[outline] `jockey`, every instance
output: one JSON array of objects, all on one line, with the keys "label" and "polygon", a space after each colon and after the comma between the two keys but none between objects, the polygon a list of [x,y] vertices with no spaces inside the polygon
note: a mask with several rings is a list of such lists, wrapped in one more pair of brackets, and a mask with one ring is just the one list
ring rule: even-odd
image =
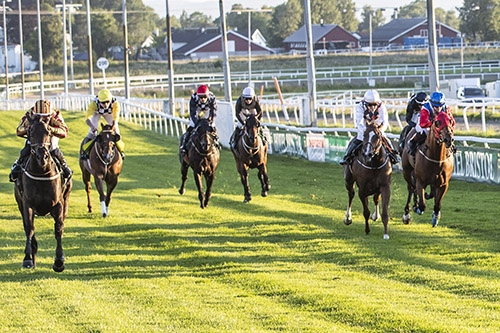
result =
[{"label": "jockey", "polygon": [[[242,133],[242,130],[249,115],[254,115],[260,121],[262,117],[262,108],[253,88],[249,86],[243,89],[243,91],[241,96],[237,100],[235,105],[236,117],[238,121],[237,126],[230,140],[232,148],[236,149],[236,145]],[[263,138],[263,136],[260,130],[259,133]]]},{"label": "jockey", "polygon": [[[72,176],[72,171],[69,167],[65,159],[63,154],[58,145],[59,138],[65,138],[68,133],[68,128],[64,121],[60,111],[54,109],[48,100],[38,100],[32,108],[26,112],[17,128],[17,136],[22,137],[27,137],[27,133],[29,125],[29,120],[34,118],[36,116],[40,116],[49,119],[48,123],[50,127],[51,135],[51,141],[50,152],[52,156],[56,158],[59,163],[62,167],[63,175],[66,179]],[[26,140],[24,148],[21,150],[19,158],[15,162],[12,168],[8,179],[13,182],[20,176],[22,164],[30,154],[30,142]]]},{"label": "jockey", "polygon": [[399,143],[400,141],[400,146],[401,150],[403,149],[406,136],[411,129],[415,127],[418,120],[419,115],[423,105],[428,101],[429,97],[427,93],[423,92],[419,92],[411,96],[406,109],[406,121],[408,125],[404,127],[401,133]]},{"label": "jockey", "polygon": [[[118,124],[120,109],[119,104],[108,89],[103,89],[99,91],[97,96],[89,104],[86,116],[86,123],[89,127],[89,131],[82,143],[82,149],[83,153],[81,157],[87,160],[90,148],[97,134],[100,118],[103,117],[109,125],[114,124],[114,129],[117,134],[120,134]],[[123,159],[125,158],[124,149],[124,143],[121,139],[115,143]]]},{"label": "jockey", "polygon": [[416,149],[419,145],[425,141],[428,132],[436,115],[440,112],[446,112],[451,120],[453,130],[455,127],[455,121],[450,108],[445,105],[446,101],[444,94],[440,92],[433,92],[430,96],[429,102],[425,103],[422,108],[420,113],[419,120],[415,127],[416,133],[408,142],[408,147],[410,156],[415,156]]},{"label": "jockey", "polygon": [[381,100],[379,94],[376,90],[369,90],[365,92],[363,100],[357,105],[356,114],[356,120],[358,129],[356,138],[353,138],[349,144],[344,158],[340,162],[340,164],[345,165],[350,164],[355,153],[362,144],[367,121],[374,121],[378,125],[383,125],[380,129],[383,136],[384,147],[385,147],[393,164],[398,163],[400,160],[389,139],[385,137],[384,133],[388,126],[388,113],[385,105]]},{"label": "jockey", "polygon": [[206,85],[200,85],[195,93],[192,94],[190,101],[190,122],[183,140],[181,144],[180,148],[183,153],[186,153],[188,143],[193,130],[195,128],[198,121],[200,117],[207,118],[211,126],[213,127],[213,122],[216,116],[217,108],[216,98]]}]

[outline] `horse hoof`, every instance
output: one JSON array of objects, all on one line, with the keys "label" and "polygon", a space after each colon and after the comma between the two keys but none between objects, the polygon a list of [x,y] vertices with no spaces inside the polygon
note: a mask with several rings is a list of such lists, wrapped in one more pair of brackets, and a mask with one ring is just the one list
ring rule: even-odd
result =
[{"label": "horse hoof", "polygon": [[416,211],[415,212],[419,215],[421,215],[425,212],[422,210],[420,210],[420,208],[416,208]]},{"label": "horse hoof", "polygon": [[411,220],[411,215],[409,214],[405,214],[407,215],[403,215],[402,222],[407,225],[410,224]]},{"label": "horse hoof", "polygon": [[348,218],[345,218],[344,220],[344,224],[347,225],[353,224],[352,223],[352,219]]},{"label": "horse hoof", "polygon": [[390,239],[390,238],[388,234],[384,234],[383,239],[386,240]]},{"label": "horse hoof", "polygon": [[34,268],[34,265],[33,260],[29,259],[31,260],[24,260],[23,263],[22,267],[25,268]]},{"label": "horse hoof", "polygon": [[247,203],[251,201],[251,198],[245,198],[243,201],[243,203]]},{"label": "horse hoof", "polygon": [[266,186],[266,191],[269,191],[271,187],[268,183]]},{"label": "horse hoof", "polygon": [[103,218],[106,218],[107,216],[106,212],[105,214],[104,212],[102,215]]},{"label": "horse hoof", "polygon": [[265,191],[264,190],[261,194],[262,197],[267,197],[267,192]]},{"label": "horse hoof", "polygon": [[185,193],[185,189],[183,188],[181,189],[178,190],[178,191],[180,195],[183,195]]},{"label": "horse hoof", "polygon": [[54,271],[59,273],[60,272],[64,271],[65,268],[64,261],[56,260],[53,265],[53,267],[52,267]]},{"label": "horse hoof", "polygon": [[440,214],[437,214],[433,213],[431,224],[432,224],[432,227],[436,227],[437,226],[439,222]]},{"label": "horse hoof", "polygon": [[374,212],[370,217],[373,221],[377,221],[380,217],[380,215],[378,215]]}]

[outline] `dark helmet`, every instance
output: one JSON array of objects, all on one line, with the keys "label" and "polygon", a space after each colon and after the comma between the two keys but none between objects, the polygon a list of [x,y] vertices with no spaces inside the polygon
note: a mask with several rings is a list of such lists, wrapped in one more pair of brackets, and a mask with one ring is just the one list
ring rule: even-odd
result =
[{"label": "dark helmet", "polygon": [[430,96],[430,103],[433,105],[431,106],[440,107],[444,106],[446,101],[445,98],[444,94],[440,92],[433,92]]},{"label": "dark helmet", "polygon": [[416,103],[420,105],[422,105],[426,103],[428,101],[429,97],[427,93],[424,92],[420,92],[416,94],[415,99]]}]

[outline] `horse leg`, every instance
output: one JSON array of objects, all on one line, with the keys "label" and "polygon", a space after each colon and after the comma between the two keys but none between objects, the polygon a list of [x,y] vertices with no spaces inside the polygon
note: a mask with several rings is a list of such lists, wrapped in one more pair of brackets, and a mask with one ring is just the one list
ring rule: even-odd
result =
[{"label": "horse leg", "polygon": [[441,187],[435,189],[434,206],[433,214],[431,223],[432,227],[436,227],[438,225],[441,212],[440,214],[441,203],[444,196],[447,191],[448,185],[448,183],[444,183]]},{"label": "horse leg", "polygon": [[208,205],[209,200],[211,197],[212,191],[211,191],[213,183],[215,177],[215,173],[205,174],[206,185],[207,187],[205,194],[204,206],[207,207]]},{"label": "horse leg", "polygon": [[188,177],[188,172],[189,166],[186,162],[182,161],[181,164],[181,177],[182,181],[181,186],[178,191],[180,195],[183,195],[185,192],[185,183]]},{"label": "horse leg", "polygon": [[22,213],[23,219],[23,224],[25,232],[26,238],[25,252],[25,256],[23,260],[23,268],[35,268],[35,261],[33,258],[34,254],[33,250],[37,248],[36,238],[34,241],[34,214],[32,209],[25,206],[24,204],[24,209]]},{"label": "horse leg", "polygon": [[364,192],[360,190],[359,192],[358,190],[358,195],[363,205],[363,213],[365,220],[365,234],[368,235],[370,234],[369,220],[370,214],[368,203],[368,196],[363,193]]},{"label": "horse leg", "polygon": [[418,196],[418,205],[416,210],[417,214],[422,215],[424,212],[426,208],[425,199],[424,195],[425,189],[420,182],[417,181],[416,186],[416,193]]},{"label": "horse leg", "polygon": [[203,209],[205,208],[203,188],[202,185],[201,173],[194,171],[193,170],[195,182],[198,190],[198,195],[200,203],[200,207]]},{"label": "horse leg", "polygon": [[107,183],[107,192],[105,201],[106,211],[106,215],[110,216],[109,215],[109,206],[112,192],[116,186],[118,182],[118,177],[114,175],[112,176],[111,177],[108,173],[108,177],[107,181],[110,180]]},{"label": "horse leg", "polygon": [[64,262],[65,260],[63,253],[62,242],[62,237],[64,228],[64,224],[63,213],[64,208],[62,204],[58,204],[51,212],[51,214],[55,221],[54,226],[55,236],[57,244],[56,247],[55,258],[53,266],[53,270],[56,272],[62,272],[65,268]]},{"label": "horse leg", "polygon": [[92,213],[91,194],[91,176],[90,172],[86,171],[87,170],[82,170],[82,176],[85,188],[86,194],[87,194],[88,210],[89,213]]},{"label": "horse leg", "polygon": [[244,190],[244,203],[250,202],[252,198],[251,195],[248,182],[248,166],[243,163],[244,162],[239,162],[238,165],[238,171],[240,174],[241,183],[242,183]]},{"label": "horse leg", "polygon": [[98,176],[94,175],[94,179],[96,187],[97,190],[99,194],[99,198],[101,205],[101,212],[103,217],[107,217],[106,206],[106,202],[105,204],[106,197],[104,193],[103,177],[102,175]]},{"label": "horse leg", "polygon": [[373,195],[373,199],[375,207],[374,208],[375,211],[371,214],[370,218],[374,221],[377,221],[380,217],[379,205],[380,199],[380,193],[377,193]]},{"label": "horse leg", "polygon": [[348,203],[345,215],[344,222],[345,225],[349,225],[352,224],[352,213],[351,211],[352,201],[354,197],[355,193],[354,184],[354,180],[351,173],[349,172],[344,174],[346,180],[345,181],[345,186],[348,192]]},{"label": "horse leg", "polygon": [[259,166],[259,171],[258,176],[261,183],[262,193],[261,191],[261,196],[263,197],[267,197],[267,193],[270,189],[269,180],[267,174],[267,169],[265,164],[264,163]]},{"label": "horse leg", "polygon": [[383,239],[389,239],[388,230],[388,218],[389,220],[388,213],[388,208],[390,200],[390,184],[386,184],[388,185],[381,188],[382,202],[382,214],[381,216],[384,227],[384,234]]}]

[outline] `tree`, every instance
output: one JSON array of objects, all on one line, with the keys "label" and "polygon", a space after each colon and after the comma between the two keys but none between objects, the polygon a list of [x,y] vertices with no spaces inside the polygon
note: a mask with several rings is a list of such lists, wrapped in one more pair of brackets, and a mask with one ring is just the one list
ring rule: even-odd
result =
[{"label": "tree", "polygon": [[190,27],[198,28],[215,27],[216,25],[211,17],[206,15],[201,12],[196,11],[189,15],[187,13],[184,9],[179,19],[180,25],[181,23],[182,28],[192,28]]},{"label": "tree", "polygon": [[116,21],[111,14],[99,14],[97,15],[93,15],[91,29],[93,50],[97,57],[106,56],[108,48],[115,46],[123,46],[123,34],[116,24]]},{"label": "tree", "polygon": [[278,47],[282,46],[282,41],[296,31],[299,27],[303,25],[303,10],[299,1],[300,0],[289,0],[285,3],[277,6],[274,10],[270,26],[273,33],[269,39],[269,44],[274,47]]},{"label": "tree", "polygon": [[[227,14],[226,18],[226,22],[230,30],[231,29],[237,29],[237,31],[244,32],[246,33],[248,30],[248,12],[242,12],[238,13],[237,11],[245,8],[240,4],[234,4],[231,9],[231,12]],[[260,9],[266,9],[271,10],[271,12],[251,12],[251,26],[253,32],[258,28],[266,39],[270,36],[270,23],[272,18],[272,10],[269,6],[264,6]]]},{"label": "tree", "polygon": [[369,31],[369,19],[371,14],[372,16],[372,30],[373,30],[382,25],[385,23],[385,18],[381,9],[375,9],[377,10],[372,9],[372,7],[368,5],[363,6],[362,18],[362,22],[359,24],[358,29],[360,31]]},{"label": "tree", "polygon": [[500,0],[464,0],[462,7],[458,8],[461,21],[460,28],[461,31],[466,34],[468,40],[481,41],[479,40],[486,41],[498,40],[500,36]]},{"label": "tree", "polygon": [[[399,18],[427,18],[427,0],[415,0],[409,4],[405,6],[399,7],[398,14]],[[438,7],[435,10],[435,16],[436,20],[449,26],[453,28],[458,29],[459,25],[458,19],[455,13],[455,11],[451,10],[447,12],[443,9]]]},{"label": "tree", "polygon": [[322,22],[326,24],[335,24],[340,22],[340,11],[338,7],[333,5],[332,4],[331,0],[312,0],[311,3],[311,20],[312,24],[318,24]]},{"label": "tree", "polygon": [[355,3],[351,0],[338,0],[338,5],[337,5],[340,10],[341,16],[340,15],[340,21],[336,23],[345,29],[349,31],[356,31],[359,23],[355,16],[356,12],[356,8]]}]

